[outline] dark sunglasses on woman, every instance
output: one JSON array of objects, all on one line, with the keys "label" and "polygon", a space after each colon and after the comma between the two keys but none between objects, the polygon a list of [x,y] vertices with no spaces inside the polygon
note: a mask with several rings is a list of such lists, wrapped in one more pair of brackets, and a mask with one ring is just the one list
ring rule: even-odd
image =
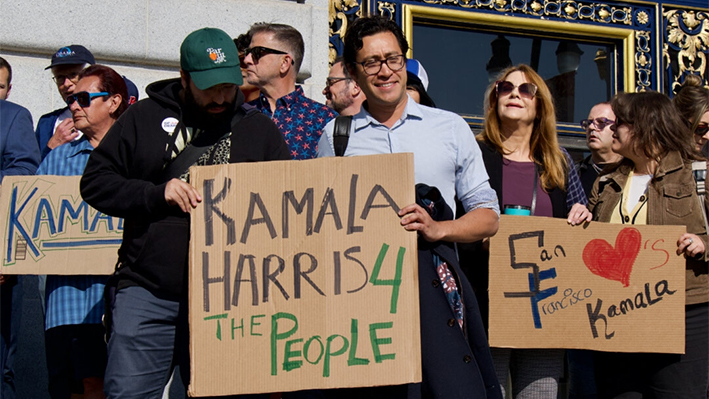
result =
[{"label": "dark sunglasses on woman", "polygon": [[538,89],[536,85],[532,83],[524,83],[516,87],[512,82],[506,81],[497,81],[495,85],[496,91],[498,97],[509,95],[517,87],[519,95],[523,98],[529,99],[533,99]]},{"label": "dark sunglasses on woman", "polygon": [[91,93],[84,91],[67,96],[66,103],[70,106],[76,101],[78,101],[78,104],[83,108],[89,107],[93,98],[100,97],[104,97],[109,96],[109,92],[103,92]]},{"label": "dark sunglasses on woman", "polygon": [[694,131],[694,134],[698,136],[704,136],[708,131],[709,133],[709,124],[701,124],[697,126]]}]

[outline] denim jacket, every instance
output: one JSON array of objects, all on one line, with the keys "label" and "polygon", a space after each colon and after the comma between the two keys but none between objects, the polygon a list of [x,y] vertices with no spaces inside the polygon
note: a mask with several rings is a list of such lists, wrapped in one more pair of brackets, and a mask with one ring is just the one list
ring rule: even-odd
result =
[{"label": "denim jacket", "polygon": [[[683,160],[678,152],[671,152],[662,158],[648,189],[647,225],[685,225],[688,233],[699,235],[703,240],[705,248],[709,248],[709,243],[703,215],[696,189],[696,183],[693,176],[691,161]],[[610,222],[611,215],[620,200],[621,193],[626,184],[629,173],[633,170],[633,163],[625,159],[617,168],[597,179],[592,190],[589,202],[589,209],[593,214],[593,221]],[[686,305],[709,302],[709,274],[706,261],[709,260],[708,251],[703,256],[686,260]],[[705,194],[705,208],[709,203],[709,196]]]}]

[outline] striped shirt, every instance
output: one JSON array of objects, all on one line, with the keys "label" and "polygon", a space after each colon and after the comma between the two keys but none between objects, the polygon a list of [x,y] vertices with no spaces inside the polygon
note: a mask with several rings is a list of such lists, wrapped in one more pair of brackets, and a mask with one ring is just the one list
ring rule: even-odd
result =
[{"label": "striped shirt", "polygon": [[[103,298],[104,284],[108,276],[71,276],[49,275],[46,281],[46,305],[45,326],[46,330],[58,326],[76,324],[99,324],[104,313]],[[93,148],[85,136],[78,140],[70,142],[60,146],[51,151],[41,163],[36,175],[44,175],[74,176],[82,174],[90,154]]]}]

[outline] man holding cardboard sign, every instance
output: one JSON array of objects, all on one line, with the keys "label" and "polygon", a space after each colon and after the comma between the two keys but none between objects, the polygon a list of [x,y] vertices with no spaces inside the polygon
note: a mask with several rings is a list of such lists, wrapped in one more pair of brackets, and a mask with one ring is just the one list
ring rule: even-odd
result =
[{"label": "man holding cardboard sign", "polygon": [[[457,265],[455,253],[449,258],[439,257],[440,253],[422,251],[422,244],[444,242],[470,242],[494,235],[497,231],[499,209],[495,194],[490,187],[475,139],[466,123],[455,114],[418,105],[406,93],[406,56],[408,44],[397,24],[382,17],[359,18],[347,29],[343,59],[351,75],[366,95],[367,100],[350,124],[350,137],[341,155],[351,156],[384,153],[413,152],[416,182],[436,186],[440,193],[431,197],[432,191],[417,186],[417,196],[424,197],[423,203],[432,208],[453,206],[455,195],[461,200],[467,212],[462,218],[455,220],[434,220],[426,209],[418,204],[403,207],[399,213],[405,230],[418,232],[425,241],[419,240],[419,265],[423,383],[400,388],[392,387],[336,392],[332,397],[406,397],[410,395],[434,395],[438,397],[501,397],[472,289]],[[336,155],[333,133],[336,122],[332,120],[325,128],[318,147],[318,157]],[[442,304],[435,309],[431,303]]]},{"label": "man holding cardboard sign", "polygon": [[244,97],[237,86],[243,84],[236,46],[226,32],[213,28],[203,28],[188,35],[181,45],[180,78],[156,82],[147,87],[148,98],[133,105],[119,122],[115,124],[89,159],[81,184],[82,195],[86,202],[107,214],[123,217],[125,221],[123,243],[119,251],[119,266],[116,273],[117,287],[113,309],[113,326],[108,346],[108,363],[105,380],[107,398],[160,398],[175,364],[179,364],[183,381],[189,381],[187,310],[187,264],[190,212],[202,199],[200,193],[188,183],[187,169],[193,165],[221,164],[250,161],[286,160],[290,158],[286,144],[276,126],[265,116],[244,105]]}]

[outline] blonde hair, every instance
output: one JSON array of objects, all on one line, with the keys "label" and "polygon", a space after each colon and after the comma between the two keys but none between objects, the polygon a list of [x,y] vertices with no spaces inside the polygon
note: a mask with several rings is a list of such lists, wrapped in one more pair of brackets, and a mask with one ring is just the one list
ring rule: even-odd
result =
[{"label": "blonde hair", "polygon": [[[555,108],[551,94],[544,80],[530,66],[523,64],[507,68],[499,76],[498,81],[503,81],[512,73],[518,71],[523,73],[528,81],[536,85],[538,89],[536,93],[536,116],[529,145],[532,158],[535,163],[541,167],[540,181],[545,191],[550,191],[555,188],[566,189],[566,183],[569,167],[567,160],[558,143],[557,137]],[[502,154],[508,154],[512,152],[504,147],[501,129],[501,123],[497,110],[498,100],[496,91],[493,82],[487,90],[485,117],[483,131],[477,138],[486,142]]]}]

